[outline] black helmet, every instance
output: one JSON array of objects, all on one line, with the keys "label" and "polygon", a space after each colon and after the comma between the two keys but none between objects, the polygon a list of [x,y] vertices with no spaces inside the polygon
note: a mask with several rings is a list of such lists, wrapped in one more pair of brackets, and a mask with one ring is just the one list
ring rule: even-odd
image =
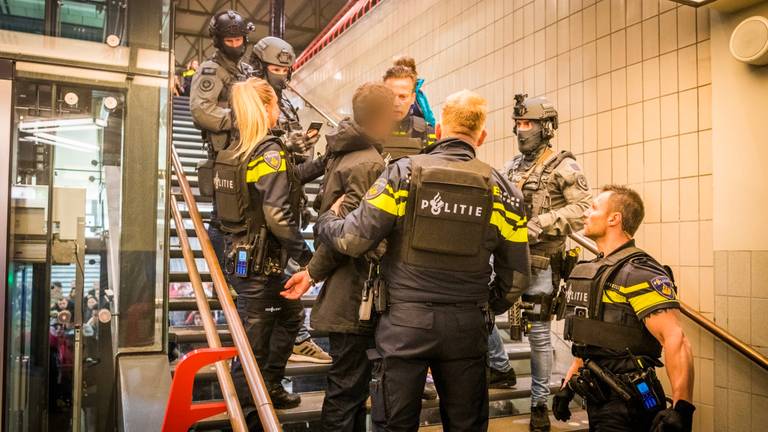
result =
[{"label": "black helmet", "polygon": [[527,99],[527,94],[516,94],[514,97],[516,102],[513,115],[513,120],[529,120],[534,121],[534,126],[530,131],[522,132],[517,130],[517,124],[514,128],[514,132],[517,136],[518,140],[518,147],[522,153],[528,153],[536,150],[542,144],[549,144],[549,140],[554,137],[554,132],[558,127],[558,114],[553,105],[546,97],[541,96],[533,98]]},{"label": "black helmet", "polygon": [[[251,58],[251,64],[260,76],[268,81],[276,91],[280,91],[285,87],[285,83],[290,80],[292,72],[291,68],[296,58],[293,47],[287,42],[279,38],[271,36],[267,36],[258,41],[254,46]],[[271,73],[267,68],[268,65],[275,65],[289,68],[288,73],[284,75]]]},{"label": "black helmet", "polygon": [[[251,22],[246,23],[245,19],[237,12],[232,10],[228,10],[216,14],[210,20],[208,29],[214,43],[214,47],[223,53],[233,61],[239,61],[245,52],[248,41],[248,34],[256,28]],[[243,37],[243,44],[238,47],[229,47],[224,42],[224,38]]]}]

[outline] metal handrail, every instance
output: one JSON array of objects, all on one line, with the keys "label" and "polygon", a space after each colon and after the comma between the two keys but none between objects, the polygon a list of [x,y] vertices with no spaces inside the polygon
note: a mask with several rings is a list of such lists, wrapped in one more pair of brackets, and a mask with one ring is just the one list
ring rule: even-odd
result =
[{"label": "metal handrail", "polygon": [[[203,288],[201,279],[183,222],[181,214],[178,208],[176,197],[171,195],[171,210],[176,227],[185,264],[188,271],[198,310],[201,316],[203,327],[208,345],[212,348],[221,348],[222,344]],[[247,432],[247,427],[244,415],[235,390],[229,367],[225,361],[215,362],[215,368],[229,416],[233,431],[238,432]]]},{"label": "metal handrail", "polygon": [[[721,340],[759,366],[768,371],[768,358],[732,334],[704,316],[682,301],[679,301],[681,313]],[[580,233],[572,233],[568,235],[571,239],[590,252],[597,255],[599,252],[594,242]]]},{"label": "metal handrail", "polygon": [[[234,344],[238,352],[238,357],[244,372],[253,400],[263,428],[268,432],[278,432],[282,430],[248,339],[230,292],[198,210],[194,196],[185,175],[178,155],[175,149],[171,149],[171,153],[174,170],[178,180],[182,195],[186,204],[207,265],[211,275],[216,293],[230,330]],[[184,231],[183,226],[177,226],[177,232]]]}]

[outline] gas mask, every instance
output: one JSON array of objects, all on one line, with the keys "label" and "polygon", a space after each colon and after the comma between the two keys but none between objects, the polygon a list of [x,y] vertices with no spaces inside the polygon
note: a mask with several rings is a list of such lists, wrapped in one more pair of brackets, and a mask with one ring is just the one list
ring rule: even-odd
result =
[{"label": "gas mask", "polygon": [[542,145],[548,144],[549,140],[544,139],[543,127],[541,121],[533,121],[531,129],[526,131],[516,130],[519,151],[524,154],[530,154],[536,151]]}]

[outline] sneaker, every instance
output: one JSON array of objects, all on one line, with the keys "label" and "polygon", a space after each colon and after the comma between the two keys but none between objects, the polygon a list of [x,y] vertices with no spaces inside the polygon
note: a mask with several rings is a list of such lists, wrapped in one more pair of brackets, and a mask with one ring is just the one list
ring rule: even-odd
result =
[{"label": "sneaker", "polygon": [[550,432],[550,422],[548,414],[548,409],[546,404],[542,404],[531,407],[531,412],[529,428],[530,432]]},{"label": "sneaker", "polygon": [[299,362],[308,362],[320,364],[330,364],[333,358],[320,347],[311,339],[307,339],[299,344],[294,344],[292,353],[288,361]]},{"label": "sneaker", "polygon": [[301,401],[300,395],[288,392],[281,384],[276,384],[269,387],[269,395],[275,409],[287,409],[294,408],[300,405]]},{"label": "sneaker", "polygon": [[510,388],[516,386],[516,374],[513,368],[511,368],[506,372],[502,372],[497,370],[493,368],[490,368],[489,379],[489,388]]}]

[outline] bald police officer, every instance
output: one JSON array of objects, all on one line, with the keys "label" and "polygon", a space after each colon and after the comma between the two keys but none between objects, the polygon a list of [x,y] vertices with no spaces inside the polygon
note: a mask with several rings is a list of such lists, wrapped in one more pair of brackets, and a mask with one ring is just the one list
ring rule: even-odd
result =
[{"label": "bald police officer", "polygon": [[[635,245],[633,237],[644,217],[644,203],[635,191],[622,186],[605,186],[586,213],[585,235],[594,240],[600,253],[594,260],[578,264],[571,273],[568,283],[565,339],[573,341],[572,352],[576,358],[567,374],[563,388],[554,398],[553,411],[557,419],[565,421],[571,417],[568,405],[574,394],[580,394],[587,402],[590,430],[623,432],[688,432],[692,429],[693,362],[691,347],[682,329],[678,310],[680,306],[671,271]],[[673,406],[667,409],[664,391],[654,370],[663,364],[659,361],[663,349]]]},{"label": "bald police officer", "polygon": [[[440,411],[444,429],[454,431],[482,431],[488,428],[488,397],[486,377],[487,325],[483,310],[492,292],[491,305],[502,310],[520,293],[512,282],[516,277],[527,277],[529,262],[522,194],[499,173],[475,157],[476,148],[482,145],[486,136],[484,127],[487,110],[486,100],[467,90],[448,96],[437,131],[438,141],[420,154],[399,159],[389,165],[367,193],[359,207],[343,220],[336,215],[337,210],[325,213],[318,219],[317,228],[320,241],[347,255],[358,256],[374,248],[384,239],[388,239],[388,249],[381,262],[384,286],[379,288],[384,303],[375,334],[376,349],[368,353],[375,364],[371,390],[373,406],[371,415],[375,430],[392,431],[418,430],[422,391],[427,369],[431,369],[440,398]],[[494,289],[489,291],[491,272],[495,270]]]},{"label": "bald police officer", "polygon": [[557,112],[551,102],[543,97],[529,98],[525,95],[515,95],[516,103],[513,115],[520,153],[505,166],[508,177],[523,192],[528,221],[528,236],[531,254],[531,284],[523,296],[523,301],[533,304],[533,309],[524,313],[529,324],[527,334],[531,347],[531,407],[530,430],[536,432],[549,431],[550,425],[547,410],[547,401],[552,362],[551,325],[555,289],[560,283],[559,265],[563,256],[566,234],[581,229],[584,211],[590,206],[591,197],[585,176],[573,155],[569,151],[554,152],[551,141],[558,126]]}]

